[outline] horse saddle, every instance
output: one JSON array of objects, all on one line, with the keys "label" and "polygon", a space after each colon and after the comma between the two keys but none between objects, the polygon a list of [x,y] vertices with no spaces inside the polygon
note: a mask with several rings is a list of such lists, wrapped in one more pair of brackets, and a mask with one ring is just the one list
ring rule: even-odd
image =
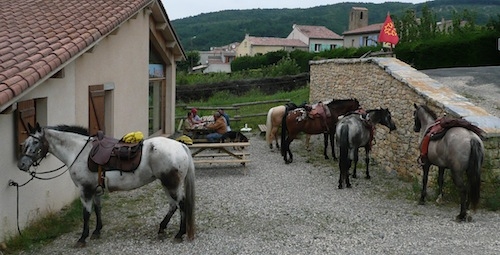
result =
[{"label": "horse saddle", "polygon": [[308,114],[309,118],[313,119],[319,117],[320,117],[325,120],[326,120],[326,118],[331,116],[331,114],[330,109],[321,102],[316,103],[318,104],[313,104],[308,112]]},{"label": "horse saddle", "polygon": [[425,160],[427,156],[429,143],[430,141],[439,140],[443,138],[448,130],[454,127],[462,127],[467,129],[475,133],[482,139],[483,137],[483,131],[479,128],[468,121],[464,119],[454,118],[443,118],[445,117],[436,119],[434,123],[427,129],[421,143],[420,152],[421,150],[420,161]]},{"label": "horse saddle", "polygon": [[110,170],[133,171],[139,166],[142,156],[142,152],[143,140],[137,143],[127,143],[112,137],[105,136],[102,131],[97,131],[97,138],[92,143],[92,148],[89,155],[88,166],[89,170],[93,172],[98,172],[98,167],[101,166],[106,171]]}]

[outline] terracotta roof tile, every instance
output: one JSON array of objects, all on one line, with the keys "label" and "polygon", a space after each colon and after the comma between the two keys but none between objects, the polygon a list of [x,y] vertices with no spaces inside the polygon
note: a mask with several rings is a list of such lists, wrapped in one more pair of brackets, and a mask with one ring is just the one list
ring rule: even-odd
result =
[{"label": "terracotta roof tile", "polygon": [[297,39],[275,38],[277,37],[258,37],[248,36],[247,40],[253,45],[268,46],[283,46],[304,47],[308,47],[308,45],[301,41]]},{"label": "terracotta roof tile", "polygon": [[363,27],[348,31],[344,32],[343,35],[362,34],[379,32],[383,25],[383,23],[376,23],[378,24],[374,24]]},{"label": "terracotta roof tile", "polygon": [[110,32],[121,23],[129,19],[136,12],[151,2],[153,0],[73,0],[59,1],[55,6],[52,1],[38,1],[34,5],[32,0],[18,0],[14,1],[0,0],[0,58],[0,106],[8,102],[47,75],[56,70],[67,61],[98,40],[104,35]]},{"label": "terracotta roof tile", "polygon": [[315,39],[335,39],[339,40],[343,38],[342,37],[334,32],[323,26],[315,26],[299,25],[295,25],[296,30],[297,29],[305,35],[310,38]]}]

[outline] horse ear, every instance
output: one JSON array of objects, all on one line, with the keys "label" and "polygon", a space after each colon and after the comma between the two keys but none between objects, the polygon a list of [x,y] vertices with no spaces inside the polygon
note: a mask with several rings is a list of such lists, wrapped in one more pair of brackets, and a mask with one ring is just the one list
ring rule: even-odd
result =
[{"label": "horse ear", "polygon": [[28,130],[30,134],[34,133],[34,129],[28,121]]},{"label": "horse ear", "polygon": [[418,109],[418,107],[414,102],[414,105],[415,109]]},{"label": "horse ear", "polygon": [[41,127],[39,123],[37,121],[36,126],[37,127],[35,127],[37,132],[41,132]]}]

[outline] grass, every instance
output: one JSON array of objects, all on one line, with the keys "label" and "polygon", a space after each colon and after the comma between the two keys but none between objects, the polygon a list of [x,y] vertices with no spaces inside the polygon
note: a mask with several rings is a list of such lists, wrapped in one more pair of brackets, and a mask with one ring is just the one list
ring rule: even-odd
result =
[{"label": "grass", "polygon": [[[16,236],[8,239],[6,243],[0,246],[0,253],[13,254],[22,251],[31,251],[42,245],[49,243],[62,234],[70,232],[81,226],[82,222],[82,206],[78,199],[59,213],[51,213],[46,217],[32,224],[22,231],[22,236]],[[287,92],[282,92],[272,95],[265,95],[258,91],[251,91],[242,96],[236,96],[226,92],[219,92],[207,101],[189,102],[189,106],[229,106],[236,103],[263,101],[277,99],[289,99],[294,102],[301,103],[309,99],[309,87]],[[407,178],[396,176],[384,172],[379,174],[379,178],[372,178],[374,195],[384,195],[389,199],[406,199],[416,201],[420,195],[421,184],[417,177]],[[330,166],[337,170],[337,162],[323,159],[323,138],[310,140],[312,142],[316,141],[316,145],[312,147],[313,154],[304,150],[297,152],[302,156],[306,157],[307,162],[317,166]],[[489,184],[483,204],[486,208],[497,211],[500,207],[500,192],[497,186]],[[239,112],[246,115],[266,112],[277,104],[260,104],[241,107]],[[246,123],[256,131],[258,124],[265,123],[265,116],[259,116],[246,118],[239,122],[230,125],[234,128],[239,129]],[[449,175],[445,181],[445,194],[454,194],[456,191]],[[184,115],[185,109],[176,109],[176,116]],[[384,171],[377,169],[376,163],[371,163],[373,171]],[[447,200],[456,201],[457,197],[447,195]],[[358,169],[364,170],[364,164],[359,162]],[[364,171],[359,171],[358,174],[362,179]],[[137,217],[137,214],[132,214],[127,217]],[[327,151],[331,158],[331,147]],[[484,165],[483,170],[492,166]],[[208,111],[199,115],[209,115]],[[303,139],[302,135],[297,139]]]},{"label": "grass", "polygon": [[[252,102],[264,101],[280,99],[289,99],[293,102],[299,104],[305,101],[309,102],[309,86],[288,92],[281,92],[271,95],[266,95],[257,90],[252,90],[241,96],[237,96],[225,91],[218,92],[212,97],[206,101],[196,101],[186,103],[190,106],[198,107],[205,106],[230,106],[234,104]],[[240,121],[235,121],[231,122],[231,128],[234,130],[238,130],[246,124],[254,130],[258,130],[258,124],[265,124],[266,120],[266,116],[264,114],[263,116],[247,117],[242,118]],[[280,103],[271,103],[267,104],[260,104],[244,106],[241,106],[237,114],[242,116],[256,114],[266,113],[272,107],[280,105]],[[176,110],[176,116],[186,116],[186,110],[182,107],[178,107]],[[212,115],[213,111],[203,110],[199,110],[198,115],[203,116]],[[236,113],[226,109],[226,111],[232,118]]]},{"label": "grass", "polygon": [[77,227],[81,225],[83,208],[79,198],[59,212],[55,213],[50,213],[44,217],[36,221],[30,223],[29,226],[21,231],[21,235],[17,235],[9,238],[7,240],[0,249],[0,254],[14,254],[23,251],[35,251],[39,247],[52,241],[61,235],[72,231]]},{"label": "grass", "polygon": [[[29,226],[22,230],[22,235],[17,235],[7,239],[6,242],[0,245],[0,254],[15,254],[23,251],[27,252],[34,251],[39,247],[51,242],[63,234],[73,231],[82,226],[82,212],[83,208],[79,199],[78,199],[57,213],[50,213],[37,221],[29,223]],[[218,93],[207,101],[193,102],[189,102],[189,105],[196,106],[229,106],[236,103],[252,102],[279,99],[289,99],[295,102],[299,102],[308,101],[309,95],[309,88],[305,87],[294,91],[286,92],[281,92],[271,95],[265,95],[258,91],[251,91],[242,96],[236,96],[224,91]],[[250,117],[231,124],[232,127],[238,129],[244,126],[245,122],[256,131],[258,124],[265,123],[265,116],[258,116],[256,117]],[[260,104],[258,105],[244,106],[239,110],[240,114],[253,114],[265,112],[277,105]],[[176,116],[183,115],[185,110],[181,109],[176,109]],[[127,217],[132,218],[139,216],[136,214],[131,214]],[[210,114],[208,111],[199,115],[206,115]],[[103,203],[107,196],[106,194],[103,198]],[[138,196],[137,201],[143,199]],[[132,199],[131,203],[135,203]]]}]

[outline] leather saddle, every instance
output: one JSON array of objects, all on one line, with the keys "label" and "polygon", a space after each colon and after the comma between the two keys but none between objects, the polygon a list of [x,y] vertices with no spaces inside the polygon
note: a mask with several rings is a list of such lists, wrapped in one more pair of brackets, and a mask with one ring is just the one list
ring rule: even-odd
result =
[{"label": "leather saddle", "polygon": [[425,132],[425,134],[421,142],[420,150],[421,154],[418,160],[420,164],[425,164],[426,160],[427,160],[428,148],[430,141],[439,140],[443,138],[448,130],[454,127],[460,127],[465,128],[475,133],[482,139],[484,138],[484,131],[479,128],[468,121],[464,119],[458,118],[449,118],[443,117],[435,120],[435,121]]},{"label": "leather saddle", "polygon": [[115,170],[130,172],[136,170],[141,161],[142,155],[143,140],[137,143],[127,143],[112,137],[105,136],[102,131],[98,131],[96,137],[92,143],[92,148],[89,155],[88,162],[88,169],[93,172],[98,172],[98,167],[101,166],[104,171]]},{"label": "leather saddle", "polygon": [[321,118],[326,121],[327,117],[331,117],[331,114],[330,109],[321,102],[320,102],[316,104],[313,104],[310,108],[308,112],[308,117],[312,119],[317,118]]}]

